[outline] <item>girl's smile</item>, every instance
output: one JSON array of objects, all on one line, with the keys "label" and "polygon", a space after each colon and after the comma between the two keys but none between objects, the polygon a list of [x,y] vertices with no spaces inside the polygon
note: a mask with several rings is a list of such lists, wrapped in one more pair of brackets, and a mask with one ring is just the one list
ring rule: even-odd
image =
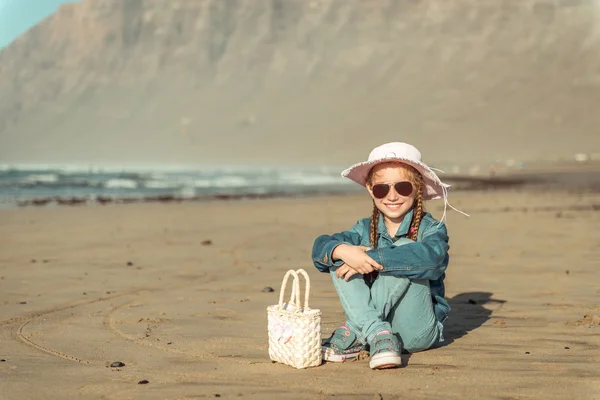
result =
[{"label": "girl's smile", "polygon": [[394,211],[399,209],[402,205],[401,203],[384,203],[385,206],[389,209]]}]

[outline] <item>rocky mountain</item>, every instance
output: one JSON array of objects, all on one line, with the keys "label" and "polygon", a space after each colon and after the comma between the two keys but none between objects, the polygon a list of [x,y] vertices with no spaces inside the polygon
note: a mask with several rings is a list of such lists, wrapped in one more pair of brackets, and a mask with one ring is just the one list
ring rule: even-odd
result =
[{"label": "rocky mountain", "polygon": [[600,4],[595,0],[368,0],[89,0],[65,6],[0,52],[0,162],[66,162],[289,163],[345,163],[364,158],[372,147],[385,141],[406,140],[420,147],[427,159],[440,164],[486,162],[497,158],[546,159],[572,156],[574,152],[600,151]]}]

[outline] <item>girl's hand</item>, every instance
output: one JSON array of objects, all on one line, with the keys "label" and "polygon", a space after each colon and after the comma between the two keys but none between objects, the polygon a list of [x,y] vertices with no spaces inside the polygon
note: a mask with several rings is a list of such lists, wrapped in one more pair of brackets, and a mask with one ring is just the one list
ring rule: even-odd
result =
[{"label": "girl's hand", "polygon": [[363,274],[369,273],[375,270],[379,271],[383,269],[383,267],[365,253],[372,248],[364,246],[357,246],[342,244],[335,248],[332,254],[333,259],[341,260],[348,266],[357,272]]},{"label": "girl's hand", "polygon": [[342,265],[336,269],[336,276],[341,279],[343,279],[347,282],[349,280],[351,276],[352,276],[359,273],[358,272],[350,267],[346,264]]}]

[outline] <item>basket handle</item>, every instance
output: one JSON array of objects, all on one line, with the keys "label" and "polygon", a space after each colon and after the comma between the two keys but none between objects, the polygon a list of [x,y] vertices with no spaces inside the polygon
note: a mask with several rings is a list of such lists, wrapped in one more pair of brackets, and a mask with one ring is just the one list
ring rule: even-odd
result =
[{"label": "basket handle", "polygon": [[299,305],[298,296],[295,294],[299,292],[299,278],[297,272],[293,270],[288,270],[283,279],[280,291],[279,301],[278,305],[281,310],[283,307],[283,298],[287,285],[288,280],[291,274],[294,276],[292,291],[290,297],[289,304],[294,304],[296,307],[296,309],[299,309]]},{"label": "basket handle", "polygon": [[[303,269],[298,269],[296,271],[299,281],[299,275],[303,275],[305,279],[306,283],[305,284],[304,307],[305,310],[310,310],[309,304],[310,284],[310,279],[308,273]],[[296,304],[299,305],[300,303],[299,284],[298,286],[298,291],[295,293],[296,297]]]}]

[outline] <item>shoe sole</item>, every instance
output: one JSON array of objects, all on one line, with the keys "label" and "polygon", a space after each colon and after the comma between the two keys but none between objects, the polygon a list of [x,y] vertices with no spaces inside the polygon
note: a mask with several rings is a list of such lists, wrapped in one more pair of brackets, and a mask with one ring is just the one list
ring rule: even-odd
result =
[{"label": "shoe sole", "polygon": [[352,361],[358,358],[360,351],[344,354],[337,354],[333,353],[327,349],[323,348],[322,351],[322,360],[330,362],[339,362]]},{"label": "shoe sole", "polygon": [[371,369],[383,369],[396,368],[402,364],[402,359],[397,353],[393,352],[387,352],[381,353],[375,355],[371,357],[369,365]]}]

